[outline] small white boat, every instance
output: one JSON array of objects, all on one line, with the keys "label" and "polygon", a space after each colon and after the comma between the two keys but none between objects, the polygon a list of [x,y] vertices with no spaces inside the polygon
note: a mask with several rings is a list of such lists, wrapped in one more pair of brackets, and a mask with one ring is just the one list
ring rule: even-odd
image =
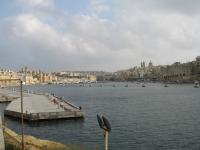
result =
[{"label": "small white boat", "polygon": [[164,87],[168,87],[167,83],[166,85],[165,83]]},{"label": "small white boat", "polygon": [[142,87],[146,87],[146,86],[143,82]]},{"label": "small white boat", "polygon": [[128,87],[128,84],[126,84],[125,87]]},{"label": "small white boat", "polygon": [[195,81],[194,86],[194,88],[199,88],[199,86],[200,86],[198,81]]},{"label": "small white boat", "polygon": [[79,87],[84,87],[86,85],[82,84],[79,84]]}]

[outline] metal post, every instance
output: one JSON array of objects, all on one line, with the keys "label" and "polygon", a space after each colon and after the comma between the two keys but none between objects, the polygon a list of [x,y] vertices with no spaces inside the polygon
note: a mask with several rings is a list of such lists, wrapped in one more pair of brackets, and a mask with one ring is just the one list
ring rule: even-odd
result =
[{"label": "metal post", "polygon": [[22,150],[24,150],[25,146],[24,148],[24,129],[23,114],[23,88],[22,90],[23,81],[20,79],[0,79],[0,82],[4,82],[6,86],[6,84],[7,82],[12,81],[20,81],[20,85],[21,99],[21,137],[22,135],[21,142]]},{"label": "metal post", "polygon": [[101,129],[103,129],[104,133],[104,140],[105,150],[108,150],[108,137],[109,133],[111,130],[111,126],[108,120],[103,116],[101,118],[97,113],[97,120]]},{"label": "metal post", "polygon": [[22,150],[24,150],[24,128],[23,115],[23,92],[22,85],[23,81],[21,79],[20,82],[20,86],[21,90],[20,88],[21,96],[21,132],[22,140],[21,138],[22,142],[21,140],[22,144],[21,142],[22,146]]},{"label": "metal post", "polygon": [[104,134],[105,144],[105,150],[108,150],[108,133],[109,135],[108,131],[104,130]]}]

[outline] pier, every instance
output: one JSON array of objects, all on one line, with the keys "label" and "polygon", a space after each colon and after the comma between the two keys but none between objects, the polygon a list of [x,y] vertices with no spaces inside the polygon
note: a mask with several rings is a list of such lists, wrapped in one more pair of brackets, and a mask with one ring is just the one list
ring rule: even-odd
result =
[{"label": "pier", "polygon": [[3,132],[3,127],[2,123],[1,114],[0,115],[0,150],[5,150],[5,146]]},{"label": "pier", "polygon": [[[23,97],[23,108],[24,106],[23,116],[25,120],[33,121],[36,120],[45,120],[56,119],[79,118],[83,118],[84,114],[82,110],[78,107],[59,98],[55,96],[47,94],[31,94],[25,93]],[[18,98],[17,99],[11,102],[4,111],[5,115],[17,118],[21,118],[21,100],[22,99]]]}]

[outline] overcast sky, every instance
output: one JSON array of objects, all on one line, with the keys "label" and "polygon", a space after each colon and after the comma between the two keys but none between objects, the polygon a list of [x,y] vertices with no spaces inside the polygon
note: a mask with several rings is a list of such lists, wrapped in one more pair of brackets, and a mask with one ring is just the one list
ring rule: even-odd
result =
[{"label": "overcast sky", "polygon": [[114,71],[122,69],[127,69],[134,66],[139,65],[141,61],[149,62],[151,59],[154,64],[170,64],[176,61],[185,62],[194,60],[196,56],[200,55],[200,0],[0,0],[0,68],[18,69],[26,65],[31,68],[38,68],[49,71],[68,70],[95,70]]}]

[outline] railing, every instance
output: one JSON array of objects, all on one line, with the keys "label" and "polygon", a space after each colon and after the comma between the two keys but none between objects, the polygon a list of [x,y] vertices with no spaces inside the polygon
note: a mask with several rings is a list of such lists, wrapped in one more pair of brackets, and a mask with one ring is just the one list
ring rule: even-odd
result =
[{"label": "railing", "polygon": [[64,100],[63,100],[57,96],[53,96],[56,98],[60,101],[61,101],[71,106],[72,107],[77,108],[75,109],[80,109],[80,108],[71,103]]}]

